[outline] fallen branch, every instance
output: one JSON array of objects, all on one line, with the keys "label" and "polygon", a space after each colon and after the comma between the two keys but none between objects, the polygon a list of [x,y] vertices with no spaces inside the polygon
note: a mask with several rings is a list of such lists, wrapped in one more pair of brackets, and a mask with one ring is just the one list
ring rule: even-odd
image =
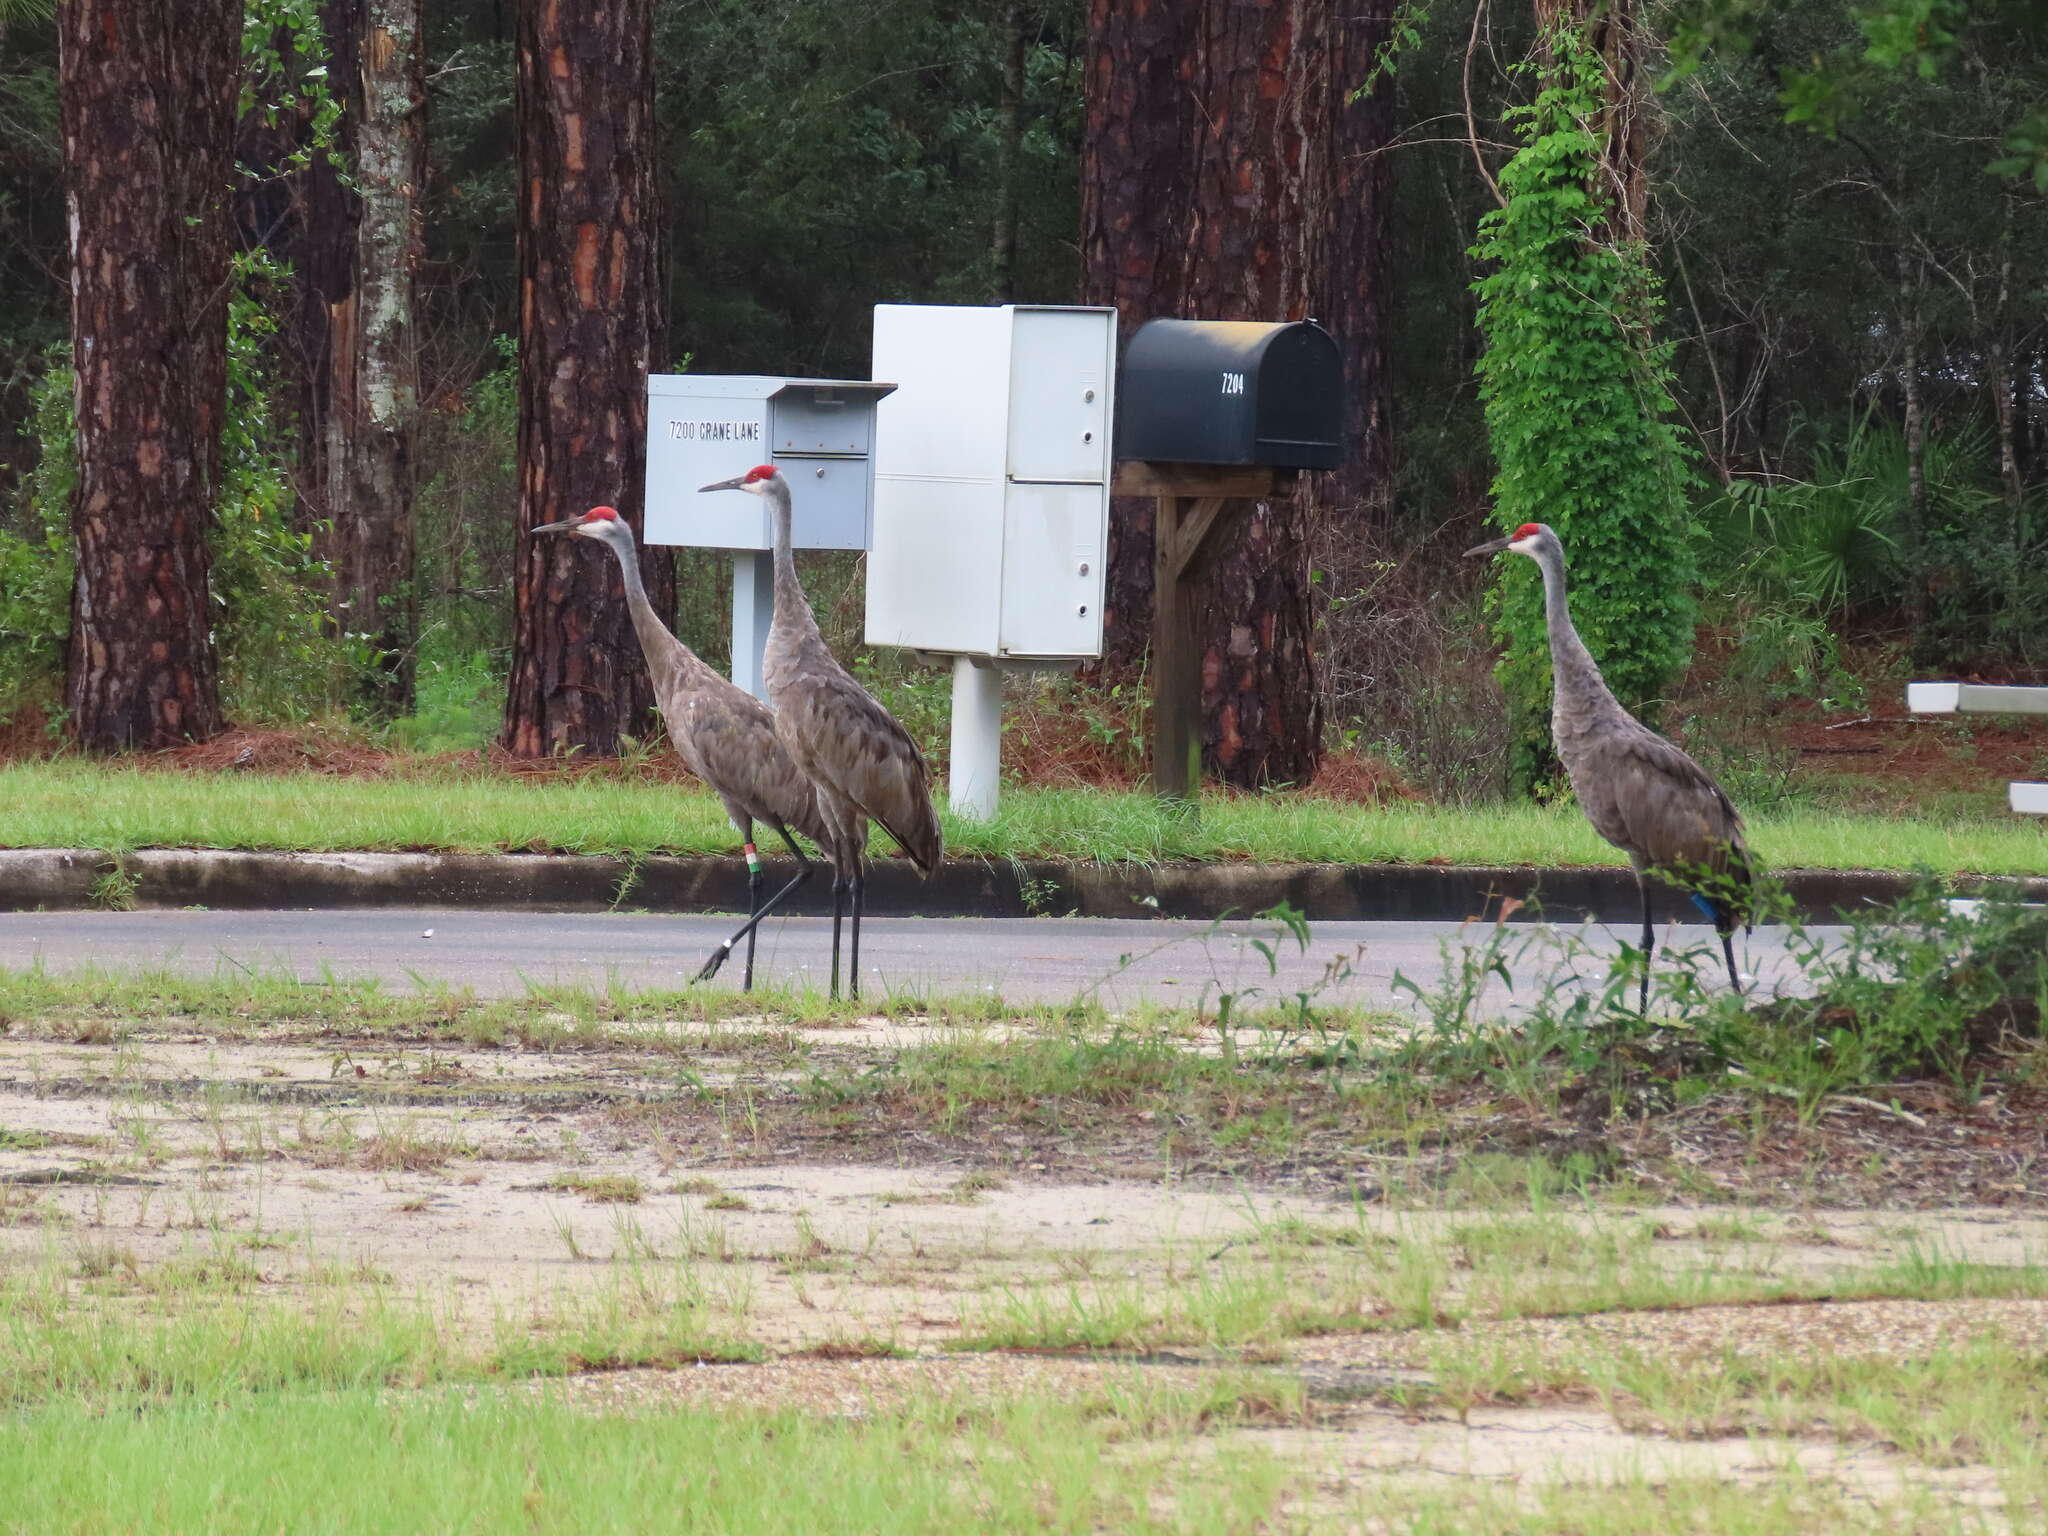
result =
[{"label": "fallen branch", "polygon": [[1835,1094],[1829,1096],[1828,1112],[1832,1112],[1839,1107],[1854,1106],[1874,1111],[1903,1121],[1923,1130],[1928,1129],[1928,1122],[1922,1117],[1909,1111],[1862,1096],[1850,1094]]}]

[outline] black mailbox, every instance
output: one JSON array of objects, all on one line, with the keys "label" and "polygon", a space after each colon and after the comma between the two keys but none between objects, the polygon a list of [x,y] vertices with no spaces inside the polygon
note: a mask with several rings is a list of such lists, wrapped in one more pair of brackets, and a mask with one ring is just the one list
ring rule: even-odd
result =
[{"label": "black mailbox", "polygon": [[1344,398],[1340,352],[1333,338],[1312,321],[1278,323],[1158,319],[1143,324],[1128,343],[1119,374],[1117,406],[1117,457],[1127,460],[1330,470],[1341,465]]}]

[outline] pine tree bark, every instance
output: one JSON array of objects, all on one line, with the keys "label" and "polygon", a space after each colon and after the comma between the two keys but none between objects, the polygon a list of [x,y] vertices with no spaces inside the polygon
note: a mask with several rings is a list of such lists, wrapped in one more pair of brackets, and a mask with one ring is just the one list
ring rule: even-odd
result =
[{"label": "pine tree bark", "polygon": [[[1389,146],[1395,133],[1395,90],[1392,76],[1381,75],[1373,92],[1354,101],[1350,95],[1371,76],[1376,59],[1392,34],[1392,0],[1340,7],[1332,22],[1332,178],[1330,246],[1316,308],[1343,349],[1348,420],[1345,463],[1330,475],[1304,476],[1301,494],[1310,498],[1309,515],[1328,529],[1317,541],[1319,556],[1337,564],[1353,553],[1375,553],[1362,534],[1384,535],[1390,519],[1394,444],[1387,347],[1387,299],[1391,283],[1387,221],[1393,193]],[[1355,590],[1353,581],[1340,577],[1337,590]]]},{"label": "pine tree bark", "polygon": [[421,248],[417,196],[426,170],[420,0],[346,0],[335,9],[361,12],[354,161],[360,213],[355,229],[352,284],[348,297],[328,309],[329,392],[324,420],[327,513],[331,521],[335,623],[346,632],[363,636],[374,656],[359,699],[371,714],[390,716],[409,712],[413,704],[417,623],[413,584],[415,471],[413,451],[419,416],[414,284]]},{"label": "pine tree bark", "polygon": [[[658,306],[652,70],[651,0],[594,0],[574,7],[559,0],[532,0],[521,8],[517,36],[520,155],[520,496],[515,553],[515,636],[503,742],[515,755],[542,756],[571,751],[615,755],[624,735],[647,730],[654,699],[610,553],[586,540],[530,535],[531,527],[581,513],[593,504],[615,505],[639,536],[643,530],[645,383]],[[673,612],[673,558],[641,544],[642,575],[657,612]]]},{"label": "pine tree bark", "polygon": [[94,0],[67,0],[57,8],[61,116],[69,211],[78,475],[71,508],[77,557],[65,691],[71,737],[88,751],[159,748],[213,736],[222,726],[217,665],[210,638],[208,533],[219,485],[225,387],[229,217],[242,0],[190,0],[176,7]]},{"label": "pine tree bark", "polygon": [[[1377,302],[1373,226],[1337,200],[1360,189],[1339,144],[1378,129],[1341,122],[1339,68],[1376,22],[1339,26],[1332,0],[1091,0],[1082,252],[1090,301],[1116,304],[1125,335],[1149,318],[1294,319],[1315,315],[1364,322],[1375,349],[1378,326],[1365,305]],[[1322,751],[1322,699],[1312,645],[1310,526],[1331,487],[1314,485],[1260,505],[1220,553],[1197,596],[1195,624],[1203,674],[1203,753],[1205,769],[1238,786],[1311,782]],[[1142,654],[1151,619],[1152,515],[1148,504],[1119,499],[1113,508],[1105,614],[1107,663],[1126,667]],[[1334,493],[1355,495],[1370,470],[1363,467]],[[1340,251],[1364,271],[1336,273],[1332,257]]]}]

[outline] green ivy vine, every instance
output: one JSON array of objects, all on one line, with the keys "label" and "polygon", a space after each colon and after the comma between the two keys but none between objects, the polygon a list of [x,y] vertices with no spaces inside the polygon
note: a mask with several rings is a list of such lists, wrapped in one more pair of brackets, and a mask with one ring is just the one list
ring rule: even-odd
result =
[{"label": "green ivy vine", "polygon": [[[1573,619],[1620,701],[1654,724],[1662,694],[1688,655],[1693,628],[1692,557],[1687,524],[1692,455],[1673,427],[1669,346],[1654,339],[1662,299],[1645,249],[1607,235],[1610,205],[1600,180],[1603,67],[1576,31],[1565,27],[1553,36],[1536,101],[1513,112],[1522,146],[1499,176],[1506,206],[1483,217],[1473,252],[1490,270],[1474,284],[1485,348],[1477,370],[1497,475],[1492,487],[1495,520],[1505,529],[1541,521],[1558,530],[1570,558]],[[1560,779],[1548,727],[1551,681],[1539,575],[1532,563],[1504,560],[1488,609],[1503,652],[1496,671],[1508,698],[1512,734],[1509,776],[1519,793],[1554,793]]]}]

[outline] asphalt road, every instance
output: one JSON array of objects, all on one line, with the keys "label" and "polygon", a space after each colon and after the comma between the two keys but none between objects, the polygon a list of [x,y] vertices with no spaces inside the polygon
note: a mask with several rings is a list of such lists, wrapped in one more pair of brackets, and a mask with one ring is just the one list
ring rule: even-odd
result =
[{"label": "asphalt road", "polygon": [[[402,989],[426,981],[463,985],[482,995],[518,994],[530,983],[675,987],[685,982],[735,923],[724,917],[379,909],[261,912],[0,913],[0,966],[127,969],[164,966],[198,976],[245,969],[316,979],[378,977]],[[1223,991],[1285,998],[1305,989],[1355,1004],[1410,1002],[1393,984],[1397,972],[1426,987],[1440,986],[1495,931],[1485,925],[1418,922],[1332,922],[1313,925],[1307,952],[1273,924],[1089,919],[969,919],[873,918],[863,923],[863,991],[935,996],[991,991],[1017,1001],[1067,1001],[1086,991],[1119,1008],[1143,1000],[1185,1003]],[[1517,923],[1506,928],[1504,958],[1520,998],[1569,969],[1568,944],[1610,955],[1620,935],[1599,926],[1551,931]],[[830,960],[830,920],[793,917],[764,925],[757,954],[757,979],[826,985]],[[1793,977],[1775,929],[1738,942],[1738,964],[1774,988]],[[1659,945],[1712,947],[1714,935],[1704,927],[1668,926],[1659,931]],[[1606,968],[1581,956],[1575,969],[1599,984]],[[712,985],[738,986],[740,968],[736,958]],[[1718,950],[1701,974],[1723,985]],[[1507,992],[1494,981],[1489,994],[1511,1006]]]}]

